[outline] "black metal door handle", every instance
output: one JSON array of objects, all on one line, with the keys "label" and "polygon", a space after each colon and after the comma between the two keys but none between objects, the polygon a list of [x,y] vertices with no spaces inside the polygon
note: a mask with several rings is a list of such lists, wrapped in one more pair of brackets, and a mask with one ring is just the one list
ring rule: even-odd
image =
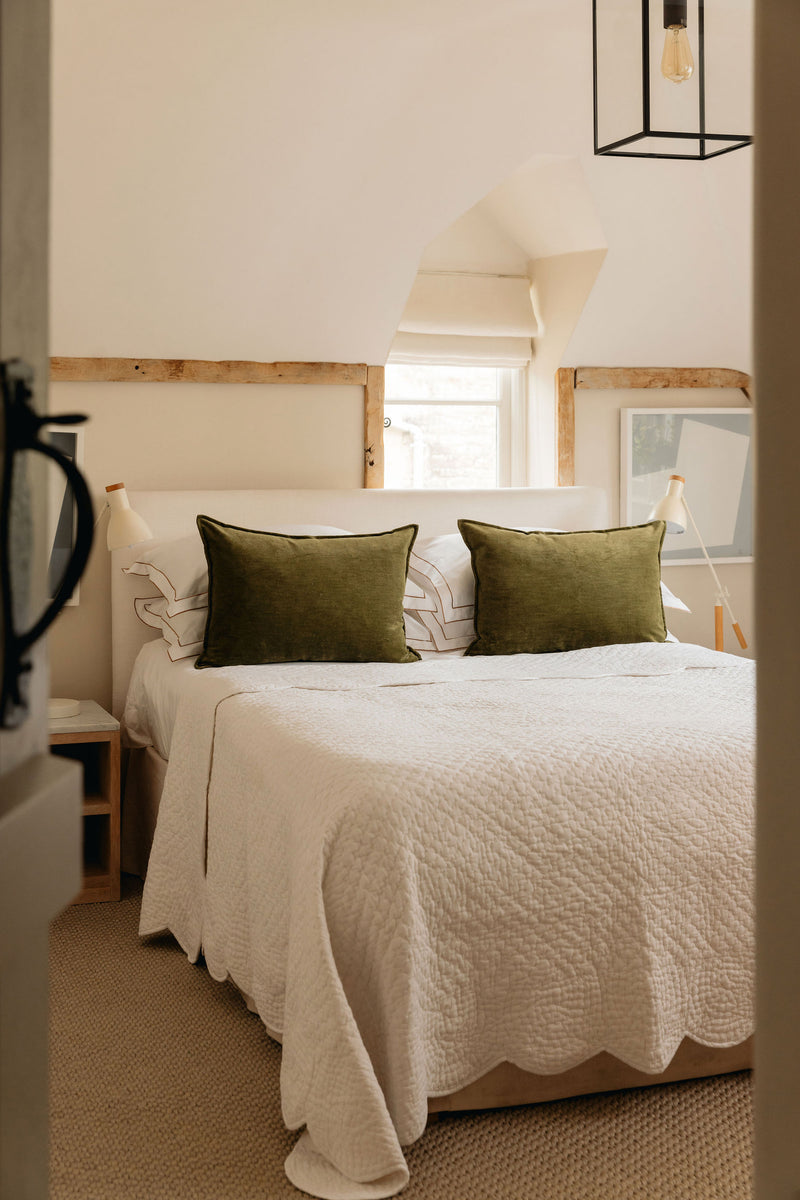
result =
[{"label": "black metal door handle", "polygon": [[[31,405],[33,378],[32,368],[17,358],[0,364],[0,384],[2,388],[5,428],[3,474],[0,492],[0,584],[2,600],[3,649],[2,692],[0,699],[0,728],[17,727],[27,715],[27,701],[20,680],[31,668],[24,655],[53,622],[69,598],[87,563],[93,540],[94,518],[90,494],[82,474],[70,459],[54,447],[40,440],[40,430],[44,424],[74,425],[86,421],[85,415],[39,416]],[[55,596],[37,621],[21,634],[14,629],[10,525],[14,453],[26,450],[42,454],[51,459],[65,474],[76,504],[76,538],[69,561]]]}]

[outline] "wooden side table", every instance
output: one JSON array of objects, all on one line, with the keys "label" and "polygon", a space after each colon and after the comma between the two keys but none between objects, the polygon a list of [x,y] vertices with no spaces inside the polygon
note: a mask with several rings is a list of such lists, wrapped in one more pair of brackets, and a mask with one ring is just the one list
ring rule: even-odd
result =
[{"label": "wooden side table", "polygon": [[48,727],[51,752],[80,762],[83,767],[83,886],[73,903],[115,900],[120,899],[120,723],[94,701],[81,701],[81,712],[77,716],[49,720]]}]

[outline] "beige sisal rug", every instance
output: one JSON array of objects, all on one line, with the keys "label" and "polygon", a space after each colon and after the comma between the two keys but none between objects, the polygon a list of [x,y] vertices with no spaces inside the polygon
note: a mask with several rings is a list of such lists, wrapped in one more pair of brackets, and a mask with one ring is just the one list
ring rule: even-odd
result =
[{"label": "beige sisal rug", "polygon": [[[298,1200],[302,1195],[284,1178],[283,1163],[297,1136],[283,1127],[279,1096],[280,1051],[231,986],[213,982],[202,967],[191,965],[170,937],[140,944],[137,931],[141,884],[127,877],[122,902],[71,907],[54,923],[52,939],[52,1200]],[[750,1073],[516,1109],[441,1118],[406,1154],[412,1175],[403,1200],[750,1200],[752,1166]]]}]

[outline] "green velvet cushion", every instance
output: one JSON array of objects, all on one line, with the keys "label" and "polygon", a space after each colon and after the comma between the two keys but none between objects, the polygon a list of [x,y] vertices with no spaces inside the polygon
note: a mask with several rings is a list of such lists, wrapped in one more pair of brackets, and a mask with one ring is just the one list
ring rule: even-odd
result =
[{"label": "green velvet cushion", "polygon": [[564,651],[609,644],[667,640],[660,587],[660,551],[666,527],[663,522],[609,530],[560,533],[524,532],[462,519],[457,523],[470,553],[476,584],[475,622],[476,638],[465,652],[469,655],[486,655]]},{"label": "green velvet cushion", "polygon": [[403,598],[409,556],[418,527],[414,524],[375,535],[331,536],[290,536],[239,528],[199,514],[197,521],[208,563],[209,585],[209,611],[202,651],[195,664],[197,668],[296,661],[371,661],[412,662],[420,656],[407,647],[403,617]]}]

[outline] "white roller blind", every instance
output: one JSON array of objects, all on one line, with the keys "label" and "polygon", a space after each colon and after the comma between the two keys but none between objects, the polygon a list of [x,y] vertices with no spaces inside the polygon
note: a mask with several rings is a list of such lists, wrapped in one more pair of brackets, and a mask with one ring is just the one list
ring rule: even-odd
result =
[{"label": "white roller blind", "polygon": [[399,332],[393,341],[388,360],[389,363],[449,365],[456,364],[490,367],[524,367],[532,357],[530,337],[484,337],[424,334]]}]

